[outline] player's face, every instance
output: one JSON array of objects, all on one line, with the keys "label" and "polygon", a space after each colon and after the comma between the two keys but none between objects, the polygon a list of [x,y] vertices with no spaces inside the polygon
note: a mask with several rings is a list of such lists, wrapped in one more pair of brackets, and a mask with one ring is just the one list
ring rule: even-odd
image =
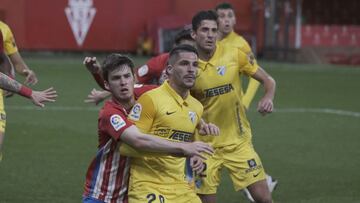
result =
[{"label": "player's face", "polygon": [[169,65],[168,70],[170,77],[170,83],[174,84],[175,85],[179,88],[188,90],[194,86],[198,64],[198,58],[196,54],[192,52],[183,52],[179,53],[178,58],[174,65]]},{"label": "player's face", "polygon": [[217,23],[216,21],[212,20],[203,20],[200,25],[197,29],[197,30],[192,33],[192,35],[195,40],[197,47],[206,51],[209,52],[213,51],[215,48],[216,41],[218,28]]},{"label": "player's face", "polygon": [[109,72],[108,78],[108,82],[106,81],[104,82],[105,86],[112,94],[117,100],[121,102],[122,101],[126,102],[132,99],[133,98],[134,78],[130,67],[126,65],[123,65],[118,68],[114,70]]},{"label": "player's face", "polygon": [[218,9],[217,12],[218,16],[219,30],[221,33],[225,34],[225,35],[230,33],[231,32],[232,32],[234,25],[235,27],[236,21],[236,20],[234,12],[232,9]]}]

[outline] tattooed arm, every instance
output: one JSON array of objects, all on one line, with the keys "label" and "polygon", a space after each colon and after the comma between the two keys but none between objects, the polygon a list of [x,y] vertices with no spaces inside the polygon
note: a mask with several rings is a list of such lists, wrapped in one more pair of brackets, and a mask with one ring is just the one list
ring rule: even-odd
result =
[{"label": "tattooed arm", "polygon": [[33,91],[33,90],[10,78],[4,74],[0,72],[0,88],[13,92],[25,97],[29,98],[34,104],[38,106],[43,107],[45,106],[44,102],[54,102],[57,96],[57,93],[52,87],[42,91]]}]

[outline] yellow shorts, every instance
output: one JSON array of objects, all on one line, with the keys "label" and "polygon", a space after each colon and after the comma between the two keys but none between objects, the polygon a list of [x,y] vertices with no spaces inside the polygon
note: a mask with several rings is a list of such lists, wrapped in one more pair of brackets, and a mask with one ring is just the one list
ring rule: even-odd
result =
[{"label": "yellow shorts", "polygon": [[6,121],[6,115],[4,107],[4,100],[3,91],[4,90],[0,89],[0,133],[5,133]]},{"label": "yellow shorts", "polygon": [[247,142],[241,144],[215,148],[215,152],[213,156],[208,158],[206,161],[207,167],[205,171],[201,181],[201,186],[195,191],[199,194],[216,194],[217,188],[220,184],[221,170],[224,167],[228,169],[231,178],[235,189],[237,191],[241,190],[254,183],[265,179],[266,177],[265,171],[258,155],[255,151],[251,142]]},{"label": "yellow shorts", "polygon": [[164,187],[154,184],[147,183],[142,185],[138,185],[135,187],[130,186],[129,190],[128,197],[129,202],[134,203],[201,203],[200,199],[192,188],[188,185],[178,185],[164,186]]}]

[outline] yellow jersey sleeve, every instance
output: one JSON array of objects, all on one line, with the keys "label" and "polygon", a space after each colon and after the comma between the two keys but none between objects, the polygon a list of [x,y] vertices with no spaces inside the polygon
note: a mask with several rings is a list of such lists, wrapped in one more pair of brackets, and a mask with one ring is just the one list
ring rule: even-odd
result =
[{"label": "yellow jersey sleeve", "polygon": [[248,55],[244,52],[242,50],[238,49],[238,56],[240,69],[239,69],[241,73],[244,73],[248,75],[253,75],[257,71],[258,67],[255,63],[255,57],[254,59],[253,55]]},{"label": "yellow jersey sleeve", "polygon": [[18,52],[18,50],[17,46],[15,42],[15,39],[11,30],[8,25],[0,21],[0,29],[3,35],[4,45],[4,49],[6,54],[9,55],[13,54],[17,52]]}]

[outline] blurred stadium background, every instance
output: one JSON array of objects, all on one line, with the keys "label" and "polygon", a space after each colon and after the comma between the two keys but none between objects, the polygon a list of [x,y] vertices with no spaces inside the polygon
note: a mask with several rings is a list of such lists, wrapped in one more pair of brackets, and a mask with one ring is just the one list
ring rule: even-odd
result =
[{"label": "blurred stadium background", "polygon": [[[157,54],[169,49],[174,33],[185,24],[190,23],[192,15],[199,10],[210,9],[223,0],[137,0],[133,1],[123,0],[0,0],[0,19],[11,27],[21,52],[29,66],[36,71],[40,81],[36,89],[54,86],[60,94],[56,103],[47,105],[46,109],[39,109],[17,96],[6,100],[7,126],[4,149],[4,159],[0,164],[0,202],[80,202],[87,167],[95,152],[97,141],[96,128],[98,107],[83,103],[87,94],[96,84],[82,65],[84,55],[95,55],[101,58],[108,52],[119,52],[133,54],[146,42],[150,42],[151,54]],[[278,90],[275,102],[276,113],[263,118],[255,112],[255,103],[250,107],[249,114],[253,129],[255,145],[269,173],[279,180],[279,185],[273,196],[276,203],[310,202],[360,202],[360,176],[358,172],[360,165],[359,137],[360,125],[360,14],[360,1],[356,0],[227,0],[235,6],[238,22],[236,31],[244,36],[256,51],[261,65],[277,79]],[[218,202],[246,202],[242,195],[234,192],[230,180],[225,176],[220,189]],[[132,55],[137,65],[143,64],[149,57]]]}]

